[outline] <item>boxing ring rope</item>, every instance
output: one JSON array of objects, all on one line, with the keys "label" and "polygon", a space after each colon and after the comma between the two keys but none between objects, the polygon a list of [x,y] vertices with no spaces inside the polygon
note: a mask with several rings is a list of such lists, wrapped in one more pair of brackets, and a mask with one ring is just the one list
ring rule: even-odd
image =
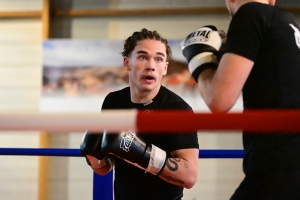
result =
[{"label": "boxing ring rope", "polygon": [[[14,113],[0,114],[0,131],[5,131],[18,130],[22,131],[33,130],[42,130],[55,134],[55,131],[69,131],[67,132],[78,131],[83,133],[87,130],[102,133],[105,128],[108,131],[116,132],[124,130],[137,130],[142,133],[153,132],[163,132],[176,133],[186,131],[200,130],[211,131],[209,130],[257,131],[264,133],[279,131],[285,132],[296,131],[300,131],[300,110],[257,110],[240,113],[194,113],[183,111],[158,111],[147,113],[139,112],[135,110],[112,110],[99,113]],[[79,149],[36,148],[0,148],[0,155],[47,156],[82,157]],[[113,176],[111,171],[108,175],[101,177],[94,173],[93,190],[93,199],[102,200],[113,199]],[[199,158],[243,158],[244,154],[243,150],[234,149],[212,150],[205,150],[199,149]]]},{"label": "boxing ring rope", "polygon": [[223,130],[271,132],[278,131],[282,131],[286,132],[293,131],[300,131],[300,109],[298,110],[256,110],[246,111],[242,113],[193,113],[185,111],[169,111],[139,112],[136,110],[115,110],[105,111],[101,113],[14,113],[0,114],[0,130],[19,130],[24,131],[29,130],[50,131],[48,132],[63,131],[99,131],[101,132],[105,129],[112,132],[116,132],[124,130],[136,130],[141,133],[145,133],[149,132],[153,133],[166,132],[172,133],[197,130]]},{"label": "boxing ring rope", "polygon": [[[69,157],[82,157],[82,156],[79,149],[74,149],[54,148],[0,148],[0,155],[5,155],[26,156],[50,156]],[[243,158],[244,154],[243,150],[228,149],[218,150],[206,150],[200,149],[199,152],[199,158]]]}]

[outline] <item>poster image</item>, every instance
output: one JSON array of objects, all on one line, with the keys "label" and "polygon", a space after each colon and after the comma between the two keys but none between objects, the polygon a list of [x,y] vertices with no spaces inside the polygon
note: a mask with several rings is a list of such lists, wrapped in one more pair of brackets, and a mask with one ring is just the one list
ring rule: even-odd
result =
[{"label": "poster image", "polygon": [[[43,42],[42,73],[43,80],[42,80],[41,103],[41,111],[54,110],[78,110],[82,111],[89,110],[100,110],[101,105],[104,98],[109,92],[121,89],[128,86],[128,73],[123,67],[123,58],[121,54],[123,47],[123,40],[81,40],[59,39],[48,40]],[[184,98],[199,97],[198,89],[188,70],[188,66],[186,61],[182,54],[180,44],[181,40],[169,40],[169,44],[172,50],[172,58],[169,62],[168,73],[162,80],[162,84],[171,90]],[[89,108],[91,104],[96,106]]]}]

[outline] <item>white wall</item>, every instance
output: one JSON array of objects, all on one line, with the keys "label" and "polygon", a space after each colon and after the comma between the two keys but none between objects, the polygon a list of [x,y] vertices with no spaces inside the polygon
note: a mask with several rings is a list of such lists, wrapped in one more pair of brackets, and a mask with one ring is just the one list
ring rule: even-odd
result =
[{"label": "white wall", "polygon": [[[41,62],[41,21],[38,19],[1,19],[0,24],[0,112],[21,112],[38,111],[39,107],[40,86]],[[0,178],[1,176],[0,189],[1,199],[7,200],[22,199],[36,199],[38,186],[38,157],[14,156],[0,156]],[[22,147],[27,148],[38,147],[39,143],[39,136],[37,132],[16,132],[0,131],[0,147]],[[41,0],[22,1],[12,0],[10,1],[0,0],[0,11],[41,10]]]}]

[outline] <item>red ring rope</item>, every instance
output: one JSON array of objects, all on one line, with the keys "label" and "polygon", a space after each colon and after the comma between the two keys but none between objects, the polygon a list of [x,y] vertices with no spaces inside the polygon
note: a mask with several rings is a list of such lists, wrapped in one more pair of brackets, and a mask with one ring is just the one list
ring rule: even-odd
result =
[{"label": "red ring rope", "polygon": [[137,129],[142,132],[155,132],[159,131],[168,132],[177,132],[197,130],[230,130],[241,131],[239,130],[249,131],[270,132],[279,131],[283,132],[300,131],[300,110],[253,110],[242,113],[195,113],[195,114],[184,111],[175,111],[171,112],[161,111],[157,111],[149,113],[143,113],[139,112],[137,118]]}]

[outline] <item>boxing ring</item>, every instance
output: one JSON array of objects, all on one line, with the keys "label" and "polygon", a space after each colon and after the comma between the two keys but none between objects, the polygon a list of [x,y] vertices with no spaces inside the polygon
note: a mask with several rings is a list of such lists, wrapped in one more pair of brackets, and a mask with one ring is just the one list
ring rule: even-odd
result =
[{"label": "boxing ring", "polygon": [[[153,113],[144,113],[133,110],[117,110],[115,111],[108,111],[97,114],[85,113],[42,113],[12,114],[0,114],[0,131],[11,130],[35,130],[51,132],[52,131],[77,131],[84,132],[85,130],[102,132],[104,128],[109,131],[136,130],[142,133],[163,131],[171,134],[172,133],[193,130],[209,130],[222,131],[226,130],[237,131],[257,131],[263,134],[274,131],[290,132],[291,131],[300,131],[300,110],[271,110],[249,111],[242,113],[192,113],[184,111],[175,111],[157,111]],[[5,155],[12,156],[16,155],[21,156],[49,156],[72,157],[82,157],[79,149],[55,148],[0,148],[0,155]],[[113,172],[111,172],[104,177],[99,176],[94,173],[93,186],[93,200],[108,200],[113,199]],[[199,149],[199,159],[213,159],[226,158],[230,159],[235,158],[239,159],[244,157],[244,151],[236,149],[215,149],[211,150]]]}]

